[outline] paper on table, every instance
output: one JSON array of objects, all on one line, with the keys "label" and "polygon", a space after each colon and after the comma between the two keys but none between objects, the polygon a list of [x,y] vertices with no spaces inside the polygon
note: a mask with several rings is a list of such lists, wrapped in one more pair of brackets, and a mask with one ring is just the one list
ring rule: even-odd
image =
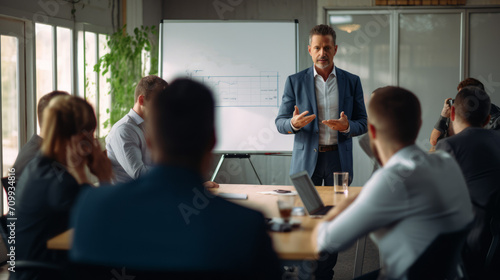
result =
[{"label": "paper on table", "polygon": [[278,195],[296,195],[299,194],[295,191],[291,191],[290,193],[278,193],[274,191],[266,191],[262,192],[258,192],[258,193],[263,194]]},{"label": "paper on table", "polygon": [[243,193],[219,193],[218,196],[223,198],[228,199],[244,200],[248,199],[248,195]]}]

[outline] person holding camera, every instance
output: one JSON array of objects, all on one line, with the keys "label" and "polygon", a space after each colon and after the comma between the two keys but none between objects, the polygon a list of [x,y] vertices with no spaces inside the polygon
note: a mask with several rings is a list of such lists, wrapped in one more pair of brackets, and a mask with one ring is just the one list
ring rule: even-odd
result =
[{"label": "person holding camera", "polygon": [[[455,133],[451,124],[450,120],[451,106],[453,106],[454,101],[451,97],[444,100],[444,105],[439,118],[432,131],[429,142],[432,146],[431,151],[435,151],[435,147],[438,141],[444,138],[455,135]],[[500,129],[500,108],[491,102],[490,116],[491,115],[490,121],[483,128],[496,130]],[[485,91],[484,85],[478,80],[474,78],[467,78],[459,83],[457,87],[458,92],[463,88],[468,86],[472,86],[477,87],[484,91]]]}]

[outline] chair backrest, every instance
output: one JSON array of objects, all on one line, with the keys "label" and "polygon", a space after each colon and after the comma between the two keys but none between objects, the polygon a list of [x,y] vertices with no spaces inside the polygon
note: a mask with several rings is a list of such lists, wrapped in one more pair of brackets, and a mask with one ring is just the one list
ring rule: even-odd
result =
[{"label": "chair backrest", "polygon": [[469,223],[464,229],[449,233],[441,234],[434,239],[434,240],[414,263],[409,270],[408,279],[455,279],[458,266],[461,261],[461,253],[468,233],[472,227],[472,223]]},{"label": "chair backrest", "polygon": [[491,208],[492,210],[491,214],[492,214],[490,222],[490,229],[493,236],[498,235],[500,234],[500,191],[496,196],[496,198]]},{"label": "chair backrest", "polygon": [[485,261],[485,271],[489,272],[495,270],[494,264],[495,262],[494,260],[499,258],[498,253],[500,245],[500,193],[498,193],[491,206],[491,212],[490,229],[492,236],[492,238]]}]

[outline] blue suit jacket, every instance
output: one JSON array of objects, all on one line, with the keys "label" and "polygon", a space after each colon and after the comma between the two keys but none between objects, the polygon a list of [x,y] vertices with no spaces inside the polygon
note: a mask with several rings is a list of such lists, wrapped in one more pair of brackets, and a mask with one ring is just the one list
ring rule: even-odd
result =
[{"label": "blue suit jacket", "polygon": [[[305,170],[312,176],[315,168],[318,155],[319,137],[319,125],[325,125],[319,123],[317,118],[311,123],[302,128],[296,132],[292,129],[290,121],[293,115],[294,107],[296,104],[301,112],[308,111],[318,116],[318,112],[315,89],[313,66],[298,73],[288,77],[285,85],[282,103],[275,121],[278,131],[283,134],[295,134],[290,174],[293,174]],[[338,133],[338,146],[342,171],[349,172],[349,185],[353,177],[352,137],[366,133],[367,129],[367,116],[365,108],[362,87],[359,77],[336,67],[336,71],[339,94],[339,113],[343,111],[349,120],[350,129],[349,133]]]},{"label": "blue suit jacket", "polygon": [[89,189],[81,194],[73,210],[72,223],[75,230],[72,248],[70,252],[71,259],[78,263],[102,265],[137,270],[222,272],[247,275],[243,279],[282,279],[278,259],[272,247],[272,242],[266,231],[263,214],[232,203],[214,195],[204,189],[202,177],[193,171],[179,167],[162,165],[154,168],[146,175],[128,183]]}]

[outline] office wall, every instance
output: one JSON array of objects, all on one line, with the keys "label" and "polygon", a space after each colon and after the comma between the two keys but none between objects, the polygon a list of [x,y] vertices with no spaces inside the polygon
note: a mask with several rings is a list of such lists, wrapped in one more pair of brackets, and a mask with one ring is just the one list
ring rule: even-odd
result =
[{"label": "office wall", "polygon": [[[36,1],[30,0],[0,0],[0,14],[3,14],[36,21],[42,23],[47,21],[47,17],[51,17],[68,20],[73,20],[71,12],[73,5],[63,0],[40,0]],[[90,0],[88,1],[82,1],[75,5],[75,18],[77,22],[87,23],[107,28],[112,28],[111,15],[112,8],[109,0]]]},{"label": "office wall", "polygon": [[[220,19],[231,20],[288,20],[299,19],[299,33],[300,51],[299,64],[301,69],[313,66],[307,51],[308,35],[310,28],[316,24],[316,1],[304,0],[276,0],[272,1],[266,0],[216,0],[212,1],[202,0],[189,0],[181,1],[165,0],[163,3],[163,19],[209,19],[216,20]],[[277,52],[280,50],[268,50],[271,52]]]}]

